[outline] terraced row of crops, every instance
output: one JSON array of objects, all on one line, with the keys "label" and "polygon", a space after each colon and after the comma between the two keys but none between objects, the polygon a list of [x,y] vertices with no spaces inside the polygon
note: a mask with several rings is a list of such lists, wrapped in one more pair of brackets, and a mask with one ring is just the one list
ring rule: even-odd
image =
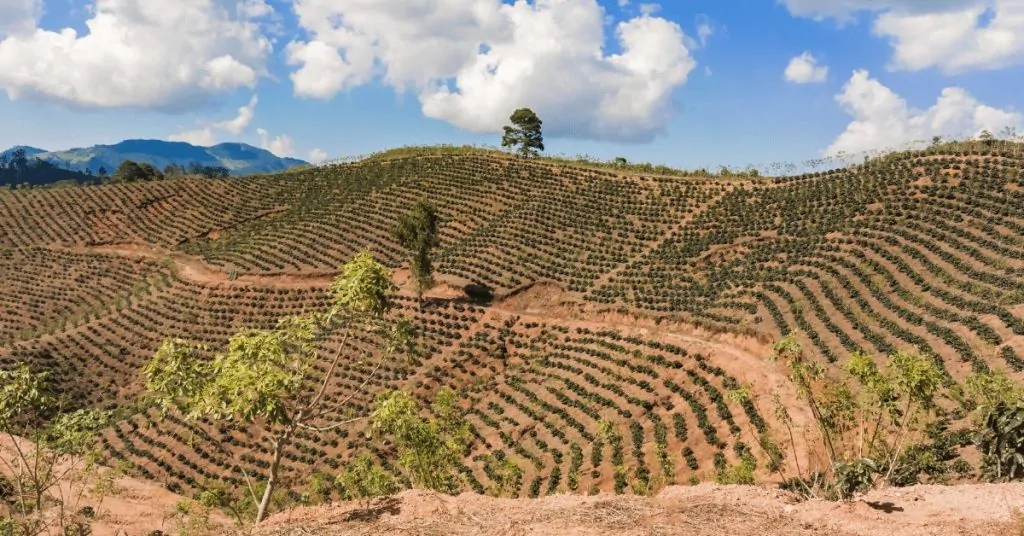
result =
[{"label": "terraced row of crops", "polygon": [[[822,359],[833,361],[859,350],[880,354],[915,345],[939,358],[951,375],[992,367],[1021,373],[1024,360],[1024,163],[998,151],[979,149],[973,153],[918,152],[895,155],[859,168],[748,182],[629,176],[482,156],[426,157],[321,168],[272,176],[210,181],[183,180],[51,190],[0,191],[0,269],[12,275],[0,281],[0,367],[22,361],[55,372],[79,405],[130,408],[138,393],[138,370],[166,336],[181,336],[216,347],[241,326],[269,327],[277,318],[324,305],[324,288],[200,282],[178,273],[168,264],[89,252],[92,245],[136,243],[193,254],[227,274],[284,275],[330,273],[355,252],[367,248],[391,267],[401,267],[404,257],[388,235],[393,221],[415,200],[425,197],[437,204],[443,220],[438,266],[442,281],[460,285],[472,283],[502,292],[543,280],[561,289],[583,314],[600,309],[678,319],[773,338],[797,329]],[[452,300],[433,300],[421,311],[405,297],[431,355],[421,366],[387,365],[382,376],[363,386],[370,364],[346,363],[330,397],[358,389],[355,407],[365,407],[380,389],[408,387],[425,400],[442,385],[463,393],[475,437],[464,458],[466,480],[477,490],[493,486],[496,463],[511,457],[525,472],[513,493],[530,497],[561,490],[618,489],[706,474],[746,453],[764,419],[753,404],[734,404],[724,395],[738,384],[712,358],[667,343],[655,336],[628,336],[610,326],[594,330],[568,318],[538,318]],[[266,465],[269,453],[258,437],[215,427],[191,428],[178,420],[160,421],[152,411],[132,411],[102,437],[108,457],[128,460],[139,473],[184,490],[209,477],[238,485],[241,473]],[[356,452],[369,449],[386,462],[389,452],[353,431],[303,437],[286,457],[289,478],[297,485],[313,471],[333,471]],[[611,421],[619,432],[610,439],[598,434],[599,421]]]}]

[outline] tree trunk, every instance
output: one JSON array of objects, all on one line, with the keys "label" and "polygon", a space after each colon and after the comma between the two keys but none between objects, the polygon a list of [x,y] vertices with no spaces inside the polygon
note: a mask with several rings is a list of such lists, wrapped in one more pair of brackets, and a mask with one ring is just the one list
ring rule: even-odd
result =
[{"label": "tree trunk", "polygon": [[258,524],[265,519],[270,500],[274,490],[278,482],[278,477],[281,459],[283,455],[284,447],[293,430],[289,427],[283,435],[278,437],[275,441],[272,461],[269,470],[268,481],[260,502],[255,522]]}]

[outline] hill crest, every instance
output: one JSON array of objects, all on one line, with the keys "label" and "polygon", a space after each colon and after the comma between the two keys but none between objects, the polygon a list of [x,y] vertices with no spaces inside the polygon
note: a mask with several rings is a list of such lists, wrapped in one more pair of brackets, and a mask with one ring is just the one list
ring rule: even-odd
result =
[{"label": "hill crest", "polygon": [[81,171],[91,170],[95,174],[102,166],[111,174],[124,159],[148,163],[162,169],[169,164],[186,166],[194,162],[204,166],[226,167],[232,175],[242,175],[277,172],[309,163],[298,159],[277,156],[266,150],[243,143],[227,142],[207,147],[193,145],[185,142],[144,139],[128,139],[114,144],[75,148],[54,151],[18,146],[4,151],[0,154],[9,154],[19,148],[25,148],[27,156],[41,159],[68,166],[70,170]]}]

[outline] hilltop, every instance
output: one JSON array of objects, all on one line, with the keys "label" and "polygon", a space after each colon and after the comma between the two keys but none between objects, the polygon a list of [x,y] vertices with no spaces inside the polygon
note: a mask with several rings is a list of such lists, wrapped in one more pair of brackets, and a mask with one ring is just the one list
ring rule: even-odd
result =
[{"label": "hilltop", "polygon": [[[1018,146],[967,144],[890,155],[857,166],[784,177],[724,177],[639,173],[635,170],[518,159],[495,153],[428,152],[379,156],[360,162],[228,180],[192,178],[50,190],[0,191],[0,272],[10,274],[0,284],[0,367],[22,361],[55,374],[80,407],[118,408],[123,418],[100,439],[108,461],[127,461],[135,474],[187,495],[207,478],[242,487],[241,465],[251,474],[267,464],[268,453],[258,434],[228,427],[192,426],[173,414],[163,421],[154,409],[137,405],[139,369],[167,336],[181,336],[218,347],[239,327],[270,327],[278,317],[322,306],[337,267],[358,251],[369,250],[405,282],[405,254],[389,235],[396,218],[421,198],[434,202],[442,218],[437,285],[420,309],[409,287],[398,294],[406,313],[413,315],[430,354],[421,367],[389,363],[380,377],[360,389],[355,403],[366,408],[376,392],[399,386],[426,400],[442,385],[458,390],[475,431],[461,468],[470,489],[482,491],[491,485],[491,461],[513,456],[525,471],[514,496],[647,490],[665,483],[707,479],[751,450],[759,431],[778,424],[771,410],[772,394],[791,407],[798,446],[810,422],[783,373],[765,361],[772,342],[793,331],[821,363],[832,364],[857,351],[880,356],[914,345],[940,362],[947,377],[961,381],[972,370],[1002,370],[1024,379],[1024,166]],[[393,455],[388,445],[367,439],[357,428],[324,435],[305,434],[286,455],[286,477],[292,498],[300,497],[312,473],[335,471],[356,452],[368,451],[384,463]],[[347,362],[332,395],[362,386],[370,365]],[[625,439],[615,448],[595,441],[598,420],[612,421]],[[725,395],[749,382],[753,397],[741,402]]]},{"label": "hilltop", "polygon": [[197,163],[203,166],[226,167],[232,175],[245,175],[280,171],[308,163],[299,159],[278,157],[266,150],[242,143],[222,143],[207,147],[196,146],[185,142],[154,140],[132,139],[109,145],[102,144],[86,147],[52,151],[26,146],[17,146],[0,153],[9,154],[18,149],[25,149],[27,156],[52,162],[68,169],[81,172],[90,171],[95,174],[102,166],[111,174],[123,160],[148,163],[160,169],[170,164],[181,166]]}]

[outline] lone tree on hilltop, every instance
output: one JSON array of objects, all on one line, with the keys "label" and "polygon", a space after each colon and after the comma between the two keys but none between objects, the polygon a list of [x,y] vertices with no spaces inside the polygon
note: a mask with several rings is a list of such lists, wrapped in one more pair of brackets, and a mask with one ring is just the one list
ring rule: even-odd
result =
[{"label": "lone tree on hilltop", "polygon": [[543,139],[541,130],[542,122],[530,108],[519,108],[509,117],[512,124],[505,126],[502,141],[502,147],[513,147],[518,146],[518,153],[522,156],[528,157],[537,155],[539,151],[544,151]]},{"label": "lone tree on hilltop", "polygon": [[[261,428],[270,444],[271,462],[267,468],[267,482],[260,499],[249,482],[249,494],[258,507],[256,523],[263,521],[277,485],[284,451],[300,431],[326,432],[368,417],[348,410],[347,405],[376,375],[386,360],[401,353],[414,359],[413,331],[410,320],[389,318],[388,313],[393,309],[391,273],[366,252],[357,255],[342,267],[330,290],[332,298],[328,310],[282,318],[274,330],[244,330],[231,337],[226,350],[211,356],[207,347],[190,345],[180,340],[165,341],[143,371],[147,391],[164,411],[177,407],[192,421],[207,419],[229,421],[248,428]],[[383,336],[383,343],[372,369],[359,387],[336,402],[324,397],[341,360],[363,360],[373,355],[354,341],[368,334]],[[328,336],[336,333],[338,342],[328,365],[320,368],[320,349],[328,345]]]},{"label": "lone tree on hilltop", "polygon": [[410,213],[400,217],[394,230],[393,235],[399,244],[409,252],[411,276],[416,279],[418,300],[422,302],[423,292],[433,285],[433,268],[431,256],[431,250],[439,244],[437,235],[438,217],[434,205],[422,200],[416,203]]}]

